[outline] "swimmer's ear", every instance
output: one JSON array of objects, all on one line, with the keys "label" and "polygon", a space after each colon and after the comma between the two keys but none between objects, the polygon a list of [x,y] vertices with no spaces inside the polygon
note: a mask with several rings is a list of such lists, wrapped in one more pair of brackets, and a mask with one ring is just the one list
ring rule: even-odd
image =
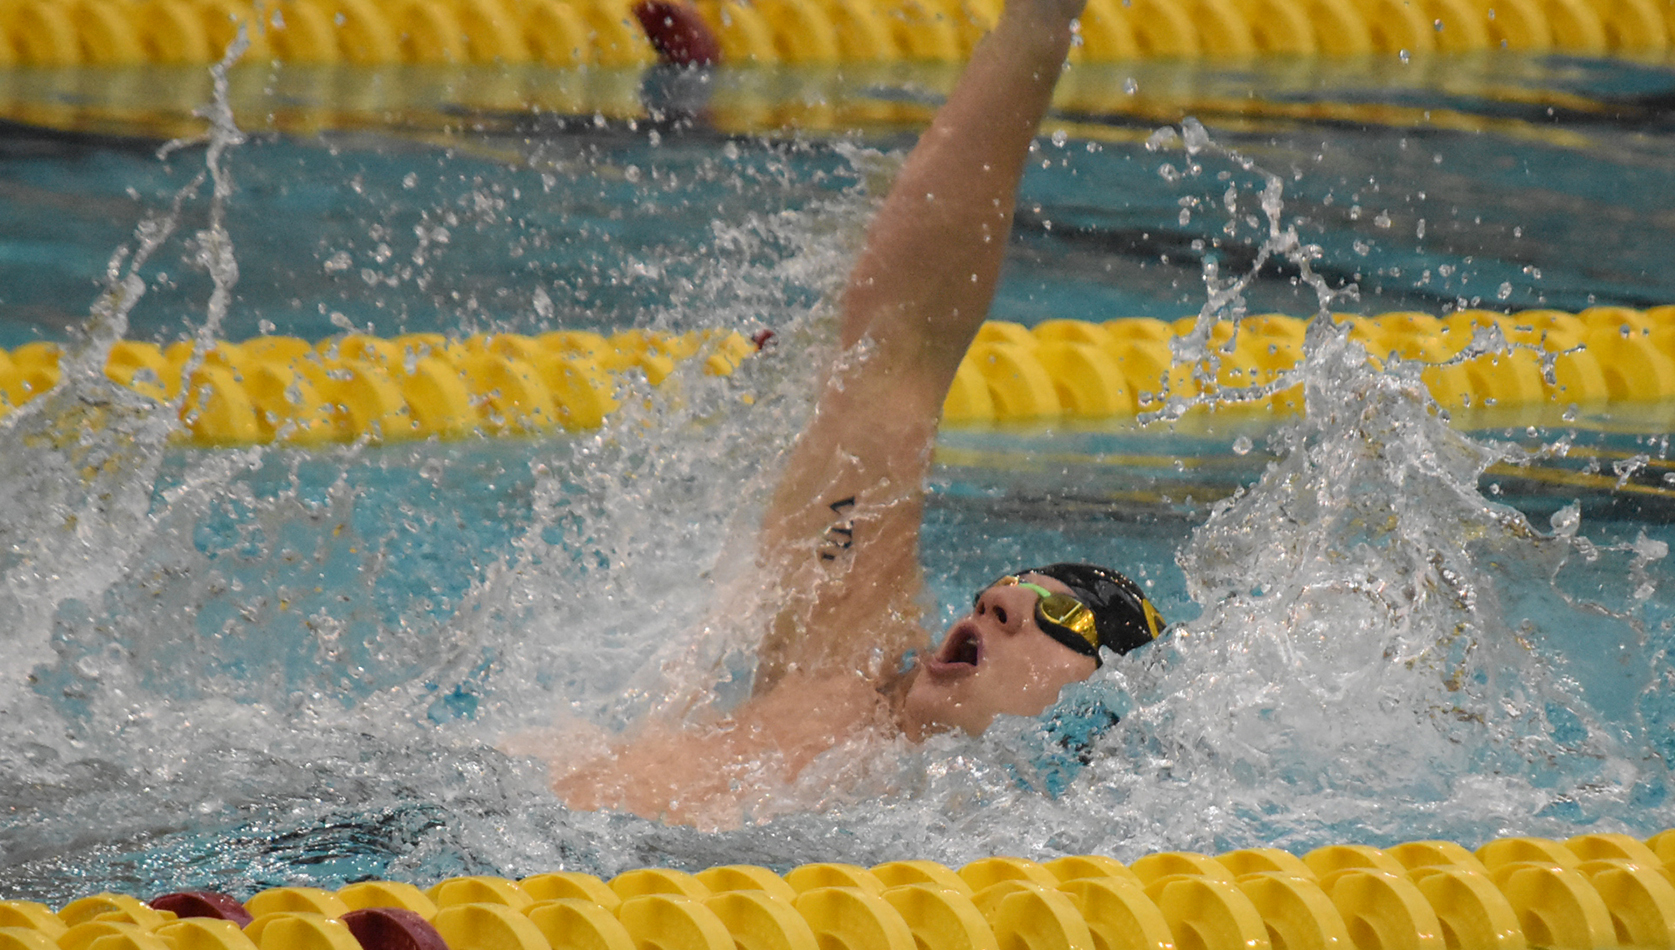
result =
[{"label": "swimmer's ear", "polygon": [[681,67],[707,66],[719,63],[721,59],[721,48],[712,30],[691,4],[661,0],[641,0],[633,6],[633,11],[643,30],[663,63]]}]

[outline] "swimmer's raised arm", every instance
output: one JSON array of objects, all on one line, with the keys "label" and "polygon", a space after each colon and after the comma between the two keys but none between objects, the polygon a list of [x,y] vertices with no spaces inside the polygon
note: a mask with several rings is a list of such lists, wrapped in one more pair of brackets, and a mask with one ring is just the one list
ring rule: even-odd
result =
[{"label": "swimmer's raised arm", "polygon": [[[772,802],[777,784],[794,777],[818,756],[867,732],[895,732],[900,704],[887,697],[905,649],[929,645],[916,602],[921,585],[917,551],[925,481],[943,402],[968,344],[987,314],[1009,234],[1017,184],[1070,43],[1071,23],[1083,0],[1009,0],[1001,21],[979,47],[952,95],[908,159],[872,227],[841,301],[841,353],[824,377],[812,417],[801,434],[765,518],[759,555],[760,597],[777,612],[760,650],[753,697],[727,716],[707,723],[648,721],[632,741],[598,752],[570,755],[554,750],[554,787],[573,808],[615,807],[671,821],[729,824],[754,796]],[[1020,598],[1011,608],[1021,617],[1026,599],[1020,587],[995,596]],[[748,613],[748,604],[727,604],[727,610]]]},{"label": "swimmer's raised arm", "polygon": [[996,28],[981,42],[951,96],[903,166],[866,239],[841,301],[841,357],[830,373],[765,519],[762,568],[779,589],[768,594],[786,605],[761,649],[756,692],[772,688],[789,672],[816,676],[853,675],[878,687],[890,681],[904,650],[927,645],[915,602],[921,583],[917,552],[923,489],[941,409],[963,355],[988,312],[1009,236],[1018,181],[1063,65],[1082,0],[1010,0]]},{"label": "swimmer's raised arm", "polygon": [[1082,0],[1013,0],[1006,5],[1001,21],[979,46],[955,90],[908,158],[873,224],[844,294],[842,344],[849,347],[866,334],[908,363],[902,383],[922,387],[939,412],[959,362],[989,309],[1011,228],[1016,191],[1032,141],[1048,107],[1071,40],[1071,22],[1081,12]]}]

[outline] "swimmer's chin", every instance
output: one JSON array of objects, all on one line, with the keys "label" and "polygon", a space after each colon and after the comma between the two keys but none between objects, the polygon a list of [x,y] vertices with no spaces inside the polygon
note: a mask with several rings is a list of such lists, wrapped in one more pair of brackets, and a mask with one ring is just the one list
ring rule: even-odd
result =
[{"label": "swimmer's chin", "polygon": [[[892,706],[895,726],[905,738],[915,743],[921,743],[936,735],[963,731],[972,736],[982,735],[994,717],[981,723],[961,721],[970,718],[960,702],[930,695],[937,685],[935,677],[925,676],[923,668],[917,665],[901,679],[900,691],[893,699]],[[952,709],[942,708],[951,704]]]}]

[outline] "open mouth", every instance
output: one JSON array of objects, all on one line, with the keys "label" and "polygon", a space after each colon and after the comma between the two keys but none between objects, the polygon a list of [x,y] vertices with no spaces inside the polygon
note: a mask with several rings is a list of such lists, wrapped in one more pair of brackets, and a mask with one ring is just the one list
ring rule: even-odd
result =
[{"label": "open mouth", "polygon": [[974,625],[962,623],[952,629],[934,655],[926,658],[924,665],[930,672],[944,676],[975,672],[982,659],[982,641]]},{"label": "open mouth", "polygon": [[940,651],[945,662],[976,666],[980,658],[980,644],[976,637],[966,628],[961,628],[949,634],[949,643],[944,645],[944,649]]}]

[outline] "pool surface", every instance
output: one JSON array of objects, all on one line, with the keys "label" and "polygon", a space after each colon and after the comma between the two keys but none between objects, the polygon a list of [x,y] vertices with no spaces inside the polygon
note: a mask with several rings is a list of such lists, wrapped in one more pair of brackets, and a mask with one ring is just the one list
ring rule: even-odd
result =
[{"label": "pool surface", "polygon": [[[110,395],[86,372],[0,425],[0,643],[0,893],[56,901],[108,887],[126,892],[497,873],[928,858],[956,866],[976,857],[1284,847],[1626,830],[1642,837],[1675,824],[1668,761],[1673,754],[1670,404],[1628,405],[1538,428],[1467,412],[1440,419],[1412,377],[1377,373],[1339,336],[1315,339],[1304,419],[1193,412],[1176,424],[999,425],[945,431],[926,513],[927,624],[938,628],[965,609],[970,591],[1007,569],[1068,554],[1129,570],[1184,629],[1099,676],[1131,709],[1085,772],[1057,799],[1017,778],[1022,721],[969,738],[847,751],[719,831],[565,809],[548,791],[542,764],[500,750],[505,738],[578,718],[615,728],[694,689],[739,696],[749,661],[729,635],[691,640],[772,485],[773,466],[807,411],[806,384],[827,344],[823,300],[840,282],[871,199],[954,74],[946,67],[721,70],[697,91],[630,71],[463,68],[237,67],[228,104],[249,139],[220,156],[236,282],[222,263],[201,144],[155,154],[210,96],[204,72],[184,69],[141,87],[120,70],[13,69],[0,75],[10,125],[0,147],[0,343],[80,342],[90,305],[143,221],[163,221],[184,187],[176,230],[137,272],[146,293],[95,328],[166,344],[210,327],[211,336],[654,330],[775,330],[778,346],[723,378],[682,370],[658,387],[628,374],[620,410],[597,432],[320,448],[183,448],[167,411]],[[1340,313],[1674,304],[1675,165],[1666,63],[1502,54],[1073,67],[1038,145],[994,318],[1031,325],[1050,318],[1184,317],[1205,307],[1207,265],[1220,279],[1249,270],[1268,231],[1256,163],[1284,183],[1278,222],[1318,249],[1310,261],[1269,260],[1242,292],[1247,312],[1316,313],[1318,274]],[[1153,134],[1195,115],[1213,143],[1191,154]],[[645,104],[698,103],[691,121],[652,121]],[[709,664],[694,673],[662,662],[688,645]]]}]

